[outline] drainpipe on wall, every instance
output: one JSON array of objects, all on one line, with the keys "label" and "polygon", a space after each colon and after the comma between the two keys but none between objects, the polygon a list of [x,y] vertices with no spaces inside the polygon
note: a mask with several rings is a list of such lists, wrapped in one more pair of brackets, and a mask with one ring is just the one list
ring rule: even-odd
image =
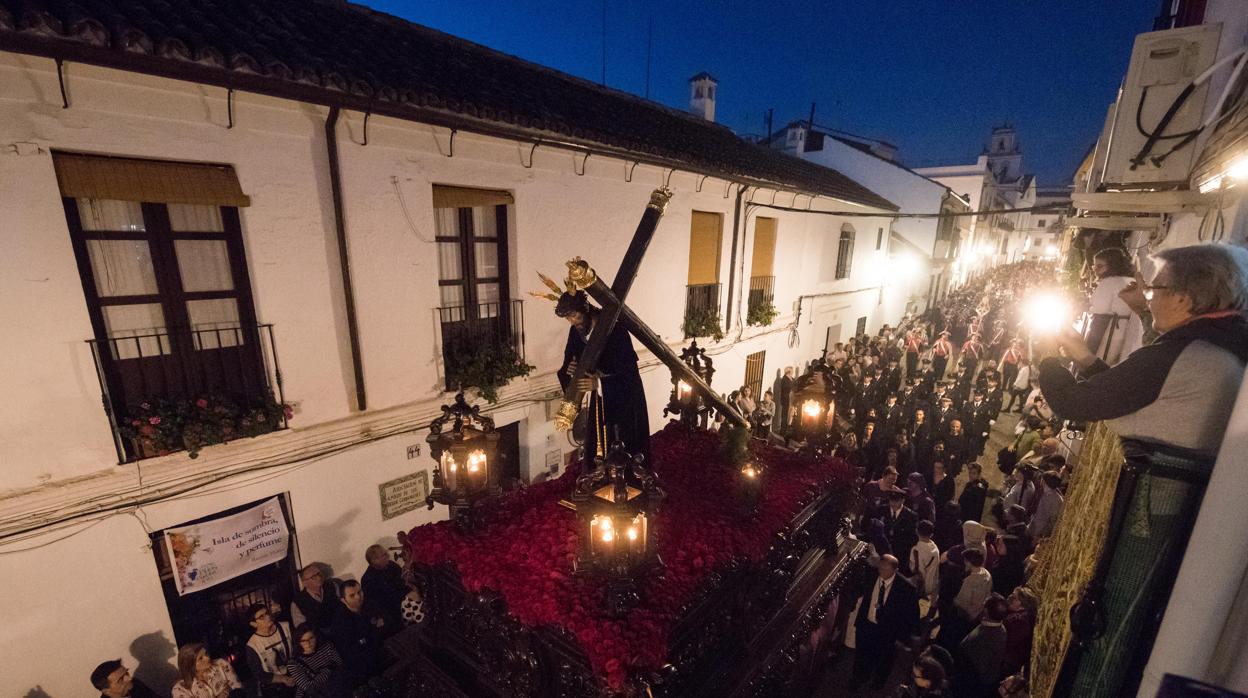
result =
[{"label": "drainpipe on wall", "polygon": [[343,204],[338,151],[336,139],[336,126],[339,115],[339,108],[335,106],[330,108],[325,125],[325,130],[332,200],[341,272],[355,386],[357,410],[363,411],[367,410],[367,404],[353,288],[351,279]]},{"label": "drainpipe on wall", "polygon": [[731,249],[730,254],[730,271],[726,302],[726,311],[724,329],[725,335],[729,332],[732,325],[733,315],[733,291],[735,283],[737,243],[740,231],[742,202],[744,194],[748,187],[738,183],[738,189],[734,206]]}]

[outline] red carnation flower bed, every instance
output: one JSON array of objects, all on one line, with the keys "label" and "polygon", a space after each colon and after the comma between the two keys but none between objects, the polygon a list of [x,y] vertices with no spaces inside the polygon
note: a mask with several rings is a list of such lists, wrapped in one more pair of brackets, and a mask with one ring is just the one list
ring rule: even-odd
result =
[{"label": "red carnation flower bed", "polygon": [[630,674],[646,674],[665,665],[669,635],[684,605],[690,601],[712,571],[738,559],[760,562],[779,531],[825,487],[852,488],[853,469],[841,459],[810,460],[780,449],[752,444],[752,458],[765,466],[761,501],[755,515],[745,515],[735,505],[738,471],[720,457],[717,433],[687,430],[674,423],[652,437],[651,446],[656,471],[667,494],[652,529],[664,569],[640,583],[641,604],[621,620],[606,616],[603,581],[572,574],[580,534],[575,513],[557,504],[573,489],[576,473],[573,469],[558,479],[523,489],[491,504],[486,523],[471,534],[460,533],[447,521],[414,528],[408,538],[410,560],[427,565],[453,564],[469,592],[491,589],[501,594],[511,615],[527,626],[557,625],[576,637],[596,673],[614,690],[621,690]]}]

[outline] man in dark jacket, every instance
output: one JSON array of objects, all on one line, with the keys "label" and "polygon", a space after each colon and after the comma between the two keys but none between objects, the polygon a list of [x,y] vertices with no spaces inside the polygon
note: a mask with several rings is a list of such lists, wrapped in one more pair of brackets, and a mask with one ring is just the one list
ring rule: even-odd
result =
[{"label": "man in dark jacket", "polygon": [[917,541],[916,526],[919,520],[915,511],[906,506],[907,494],[905,490],[896,487],[888,493],[888,506],[876,516],[884,522],[885,533],[889,540],[891,550],[908,552]]},{"label": "man in dark jacket", "polygon": [[934,431],[933,436],[944,436],[949,433],[952,421],[959,419],[959,413],[954,409],[952,398],[948,397],[942,397],[934,415],[931,420]]},{"label": "man in dark jacket", "polygon": [[959,419],[952,419],[950,423],[949,433],[944,436],[947,472],[955,478],[959,475],[964,464],[975,459],[969,452],[968,439],[966,434],[963,430],[963,422]]},{"label": "man in dark jacket", "polygon": [[995,421],[991,407],[984,399],[983,393],[977,389],[973,393],[972,400],[963,407],[962,416],[963,425],[967,432],[968,460],[977,459],[982,453],[989,437],[991,428]]},{"label": "man in dark jacket", "polygon": [[880,435],[886,440],[893,440],[899,432],[904,429],[907,421],[904,407],[899,402],[897,394],[890,394],[886,399],[886,403],[880,410]]},{"label": "man in dark jacket", "polygon": [[932,445],[934,437],[931,424],[927,423],[927,409],[920,408],[915,410],[908,426],[908,431],[913,448],[916,463],[925,463],[930,460]]},{"label": "man in dark jacket", "polygon": [[101,692],[101,698],[156,698],[156,694],[149,688],[141,682],[133,678],[119,659],[106,661],[97,666],[90,676],[90,680],[93,686]]},{"label": "man in dark jacket", "polygon": [[884,387],[886,394],[894,394],[900,390],[902,382],[902,372],[896,359],[889,358],[887,366],[882,376]]},{"label": "man in dark jacket", "polygon": [[908,379],[902,390],[898,395],[898,403],[903,409],[904,416],[907,423],[912,419],[916,409],[926,409],[926,404],[923,400],[918,391],[918,379]]},{"label": "man in dark jacket", "polygon": [[996,688],[1003,676],[1003,660],[1006,647],[1007,635],[1003,622],[1008,612],[1008,604],[1000,594],[991,594],[983,605],[983,612],[979,624],[962,641],[955,656],[956,667],[954,685],[957,695],[972,698],[988,698],[996,695]]},{"label": "man in dark jacket", "polygon": [[990,380],[984,392],[984,400],[989,406],[991,411],[992,421],[998,419],[1003,405],[1004,392],[996,381]]},{"label": "man in dark jacket", "polygon": [[402,627],[400,606],[409,589],[402,577],[402,568],[390,558],[387,550],[382,545],[372,545],[365,551],[368,567],[361,577],[361,585],[369,612],[384,619],[383,635],[388,636],[397,633]]},{"label": "man in dark jacket", "polygon": [[344,581],[340,588],[342,607],[336,615],[330,630],[330,635],[343,662],[343,669],[349,676],[349,685],[358,687],[383,669],[382,639],[379,629],[383,623],[380,617],[369,617],[364,608],[365,595],[359,583],[353,580]]},{"label": "man in dark jacket", "polygon": [[300,577],[304,587],[294,595],[291,609],[292,625],[297,626],[305,622],[310,623],[319,630],[329,629],[338,610],[341,606],[336,588],[332,580],[327,584],[321,563],[314,562],[306,566],[301,572]]},{"label": "man in dark jacket", "polygon": [[1000,383],[1001,379],[1001,372],[997,369],[995,360],[988,359],[984,362],[984,366],[975,379],[975,387],[981,391],[986,391],[988,382],[994,380]]},{"label": "man in dark jacket", "polygon": [[857,389],[853,399],[852,408],[854,412],[854,417],[860,430],[865,423],[865,418],[869,409],[874,406],[875,391],[873,387],[874,377],[871,373],[863,374],[862,380]]},{"label": "man in dark jacket", "polygon": [[892,555],[883,555],[880,560],[877,575],[859,591],[861,600],[855,624],[856,644],[850,688],[854,691],[870,678],[873,690],[882,689],[891,672],[896,653],[895,643],[908,640],[918,627],[919,619],[918,595],[914,586],[897,572],[899,565],[897,558]]},{"label": "man in dark jacket", "polygon": [[986,500],[988,486],[986,482],[981,476],[981,466],[977,463],[971,463],[967,465],[968,480],[958,498],[958,502],[963,521],[981,521],[983,517],[984,507]]}]

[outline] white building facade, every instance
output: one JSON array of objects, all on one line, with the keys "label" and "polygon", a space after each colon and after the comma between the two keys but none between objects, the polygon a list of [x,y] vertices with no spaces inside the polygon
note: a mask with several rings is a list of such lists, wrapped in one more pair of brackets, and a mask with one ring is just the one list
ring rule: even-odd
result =
[{"label": "white building facade", "polygon": [[970,202],[944,185],[896,162],[897,148],[890,143],[858,137],[816,125],[812,130],[806,122],[794,122],[773,137],[772,145],[799,158],[839,171],[897,204],[904,212],[919,214],[946,214],[946,217],[898,217],[878,243],[890,249],[890,268],[901,275],[894,302],[901,303],[912,312],[922,312],[942,298],[951,287],[955,271],[953,267],[963,240],[969,239],[974,216],[955,216],[970,210]]},{"label": "white building facade", "polygon": [[[371,544],[395,545],[396,532],[446,517],[446,507],[418,508],[386,519],[386,484],[428,473],[427,425],[451,399],[446,372],[447,311],[509,316],[507,335],[535,370],[501,388],[497,404],[480,403],[506,434],[513,476],[525,482],[561,472],[574,448],[550,421],[568,327],[546,302],[530,298],[539,271],[562,279],[565,261],[578,254],[611,279],[652,190],[666,183],[675,191],[627,302],[673,348],[688,343],[682,331],[692,286],[718,286],[712,301],[726,332],[722,341],[699,340],[716,359],[715,388],[727,393],[751,378],[769,388],[783,367],[804,365],[832,342],[897,321],[885,306],[887,247],[875,243],[894,204],[830,171],[805,165],[788,176],[750,170],[710,172],[653,151],[513,134],[481,114],[448,125],[439,117],[424,121],[343,107],[335,124],[329,98],[300,99],[91,64],[86,56],[60,67],[42,44],[0,21],[0,32],[23,50],[0,51],[0,209],[7,251],[0,261],[0,342],[8,359],[0,447],[0,580],[9,592],[0,603],[5,685],[21,694],[37,688],[53,696],[88,694],[87,675],[98,662],[120,656],[145,680],[162,682],[177,638],[186,601],[170,595],[168,561],[162,562],[158,532],[278,495],[296,532],[290,564],[326,563],[338,577],[355,577],[364,569],[363,550]],[[108,390],[109,362],[150,360],[165,374],[118,377],[132,396],[138,384],[158,393],[174,354],[243,348],[262,344],[252,376],[295,408],[288,428],[187,453],[143,454],[112,428],[124,408]],[[219,178],[227,202],[187,204],[159,191],[116,200],[73,195],[88,177],[64,164],[81,155],[89,167],[154,167],[126,186],[147,187],[182,168]],[[639,347],[652,429],[660,428],[671,385],[669,371]],[[747,324],[755,278],[764,279],[779,317],[762,327]],[[852,218],[751,207],[779,197],[819,210],[868,214]],[[179,339],[157,309],[184,302],[190,326]],[[327,138],[337,143],[341,204],[336,211]],[[222,608],[230,602],[206,590],[194,603]],[[666,108],[645,104],[637,114],[674,119]],[[834,182],[848,194],[833,197],[821,182]],[[600,90],[557,74],[576,90]],[[149,73],[165,71],[154,49]]]}]

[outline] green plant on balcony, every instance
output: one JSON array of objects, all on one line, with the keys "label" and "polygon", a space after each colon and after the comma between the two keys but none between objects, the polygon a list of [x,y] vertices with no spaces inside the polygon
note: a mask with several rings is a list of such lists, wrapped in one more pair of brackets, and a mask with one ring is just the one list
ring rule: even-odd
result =
[{"label": "green plant on balcony", "polygon": [[682,328],[686,338],[710,337],[717,341],[722,340],[724,336],[718,308],[687,308]]},{"label": "green plant on balcony", "polygon": [[122,437],[132,441],[136,458],[162,456],[185,449],[191,458],[196,458],[203,447],[243,438],[255,437],[278,429],[291,418],[291,406],[278,402],[270,392],[263,397],[243,398],[212,394],[182,399],[149,399],[119,419],[118,430]]},{"label": "green plant on balcony", "polygon": [[464,339],[455,341],[444,354],[446,358],[446,373],[449,384],[456,385],[460,389],[475,388],[481,397],[491,404],[498,402],[498,389],[515,378],[527,376],[535,367],[526,363],[512,343],[501,341],[472,341]]},{"label": "green plant on balcony", "polygon": [[779,314],[778,311],[770,299],[764,297],[749,302],[747,313],[747,324],[751,326],[767,326],[771,324]]}]

